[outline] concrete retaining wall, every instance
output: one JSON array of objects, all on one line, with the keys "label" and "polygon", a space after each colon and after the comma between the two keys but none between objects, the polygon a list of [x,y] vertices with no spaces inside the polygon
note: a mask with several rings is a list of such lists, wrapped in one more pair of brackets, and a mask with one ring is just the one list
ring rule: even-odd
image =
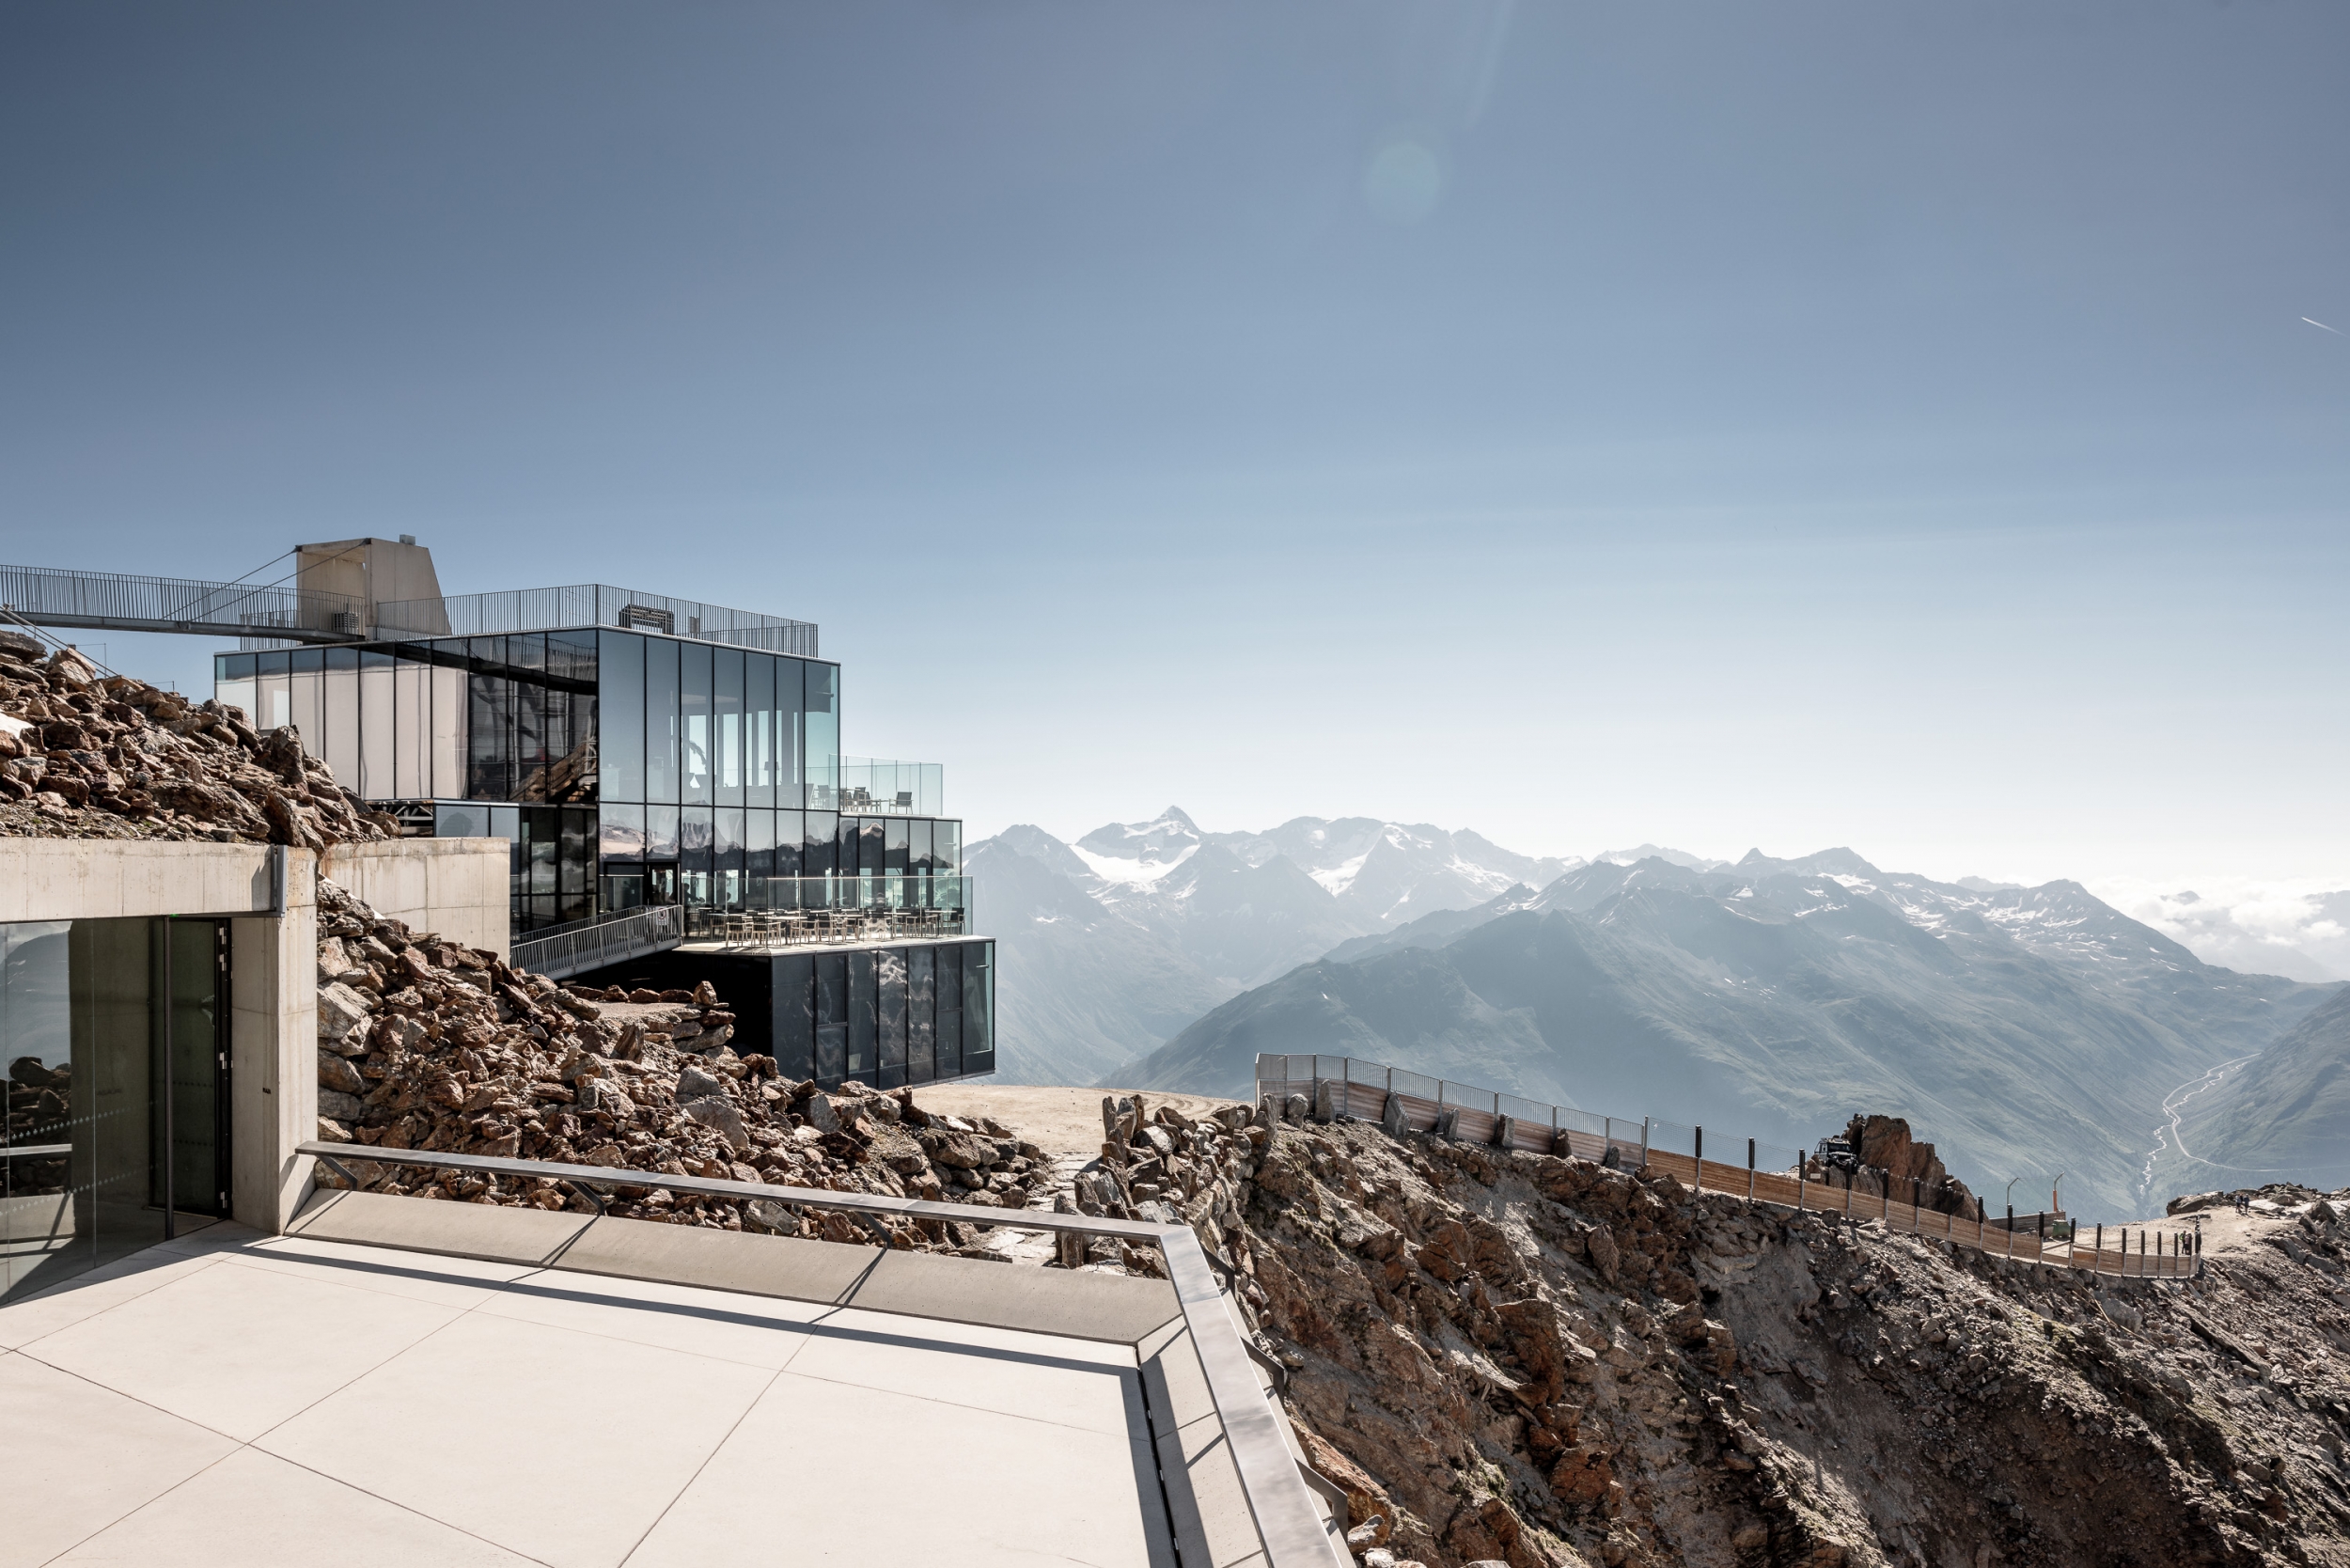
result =
[{"label": "concrete retaining wall", "polygon": [[381,914],[468,946],[506,955],[509,952],[509,841],[500,838],[404,839],[337,845],[324,854],[321,873]]}]

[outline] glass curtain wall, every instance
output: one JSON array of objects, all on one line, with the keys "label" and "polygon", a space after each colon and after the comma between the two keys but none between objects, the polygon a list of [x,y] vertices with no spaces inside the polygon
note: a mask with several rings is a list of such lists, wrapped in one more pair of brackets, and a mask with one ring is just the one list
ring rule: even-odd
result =
[{"label": "glass curtain wall", "polygon": [[295,725],[307,751],[327,764],[340,783],[368,801],[482,800],[557,804],[589,804],[599,796],[599,638],[593,631],[478,637],[216,656],[214,683],[219,699],[243,709],[258,729]]},{"label": "glass curtain wall", "polygon": [[[837,767],[838,667],[819,662],[626,632],[600,633],[601,784],[597,842],[602,908],[621,909],[659,901],[737,907],[755,902],[773,877],[804,875],[817,834],[824,835],[823,869],[830,869],[836,818],[806,809],[820,790],[829,798]],[[811,780],[810,754],[823,759],[822,780]]]},{"label": "glass curtain wall", "polygon": [[227,1101],[219,1064],[227,1049],[225,926],[220,921],[137,919],[0,924],[0,1057],[7,1061],[7,1119],[0,1148],[0,1298],[26,1294],[166,1238],[166,1207],[181,1231],[226,1213],[228,1201]]},{"label": "glass curtain wall", "polygon": [[788,953],[776,959],[773,1039],[777,1069],[788,1076],[813,1077],[829,1090],[853,1078],[882,1089],[993,1073],[995,1066],[993,1035],[994,943],[978,941],[829,953]]},{"label": "glass curtain wall", "polygon": [[[652,902],[749,905],[775,877],[956,874],[961,825],[900,816],[893,823],[839,813],[839,667],[826,663],[634,632],[585,630],[226,655],[216,661],[216,693],[265,728],[290,723],[339,780],[368,800],[435,802],[435,832],[492,831],[514,843],[513,900],[518,931]],[[562,807],[563,813],[531,818],[497,807]],[[599,808],[583,822],[570,815],[572,807]]]}]

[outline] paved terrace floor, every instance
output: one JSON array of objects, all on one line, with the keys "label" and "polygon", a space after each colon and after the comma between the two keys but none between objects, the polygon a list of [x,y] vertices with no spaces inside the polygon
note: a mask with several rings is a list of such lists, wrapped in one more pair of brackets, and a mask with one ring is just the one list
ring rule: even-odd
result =
[{"label": "paved terrace floor", "polygon": [[215,1227],[0,1310],[0,1564],[449,1565],[663,1568],[839,1562],[1171,1566],[1168,1516],[1154,1467],[1135,1349],[1125,1345],[699,1288]]}]

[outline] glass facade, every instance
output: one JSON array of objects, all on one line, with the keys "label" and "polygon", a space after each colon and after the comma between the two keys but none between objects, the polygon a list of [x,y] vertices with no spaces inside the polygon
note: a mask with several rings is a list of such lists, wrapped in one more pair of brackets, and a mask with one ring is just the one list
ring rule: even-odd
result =
[{"label": "glass facade", "polygon": [[213,920],[128,918],[0,925],[0,1059],[7,1063],[7,1117],[0,1137],[0,1299],[32,1293],[166,1238],[166,1210],[182,1231],[227,1212],[226,1057],[228,1048],[226,924]]},{"label": "glass facade", "polygon": [[[216,694],[267,729],[290,724],[343,784],[433,836],[507,839],[512,930],[519,936],[653,902],[716,910],[841,916],[786,923],[792,938],[835,950],[791,956],[791,998],[777,1003],[776,1039],[791,1041],[800,1075],[898,1084],[992,1071],[993,944],[970,941],[969,886],[962,876],[962,823],[945,816],[940,766],[840,756],[841,671],[829,662],[636,627],[460,636],[220,656]],[[697,932],[726,925],[696,917]]]},{"label": "glass facade", "polygon": [[781,1074],[814,1078],[828,1089],[853,1078],[884,1089],[994,1072],[995,944],[986,940],[830,952],[785,953],[774,959],[773,1052]]}]

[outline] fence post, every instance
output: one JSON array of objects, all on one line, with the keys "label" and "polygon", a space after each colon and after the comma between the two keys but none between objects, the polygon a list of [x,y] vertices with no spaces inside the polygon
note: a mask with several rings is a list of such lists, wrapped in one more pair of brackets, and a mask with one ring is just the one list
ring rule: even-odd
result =
[{"label": "fence post", "polygon": [[1702,1192],[1702,1126],[1698,1124],[1694,1130],[1695,1189]]},{"label": "fence post", "polygon": [[1756,1180],[1756,1140],[1750,1137],[1748,1143],[1748,1189],[1747,1197],[1747,1203],[1751,1206],[1755,1200]]},{"label": "fence post", "polygon": [[1796,1163],[1798,1181],[1798,1200],[1796,1207],[1799,1214],[1806,1208],[1806,1178],[1807,1174],[1803,1159],[1800,1153]]},{"label": "fence post", "polygon": [[1646,1170],[1648,1164],[1651,1122],[1652,1119],[1644,1115],[1641,1138],[1640,1162],[1639,1168]]},{"label": "fence post", "polygon": [[1846,1191],[1843,1205],[1843,1213],[1847,1217],[1852,1214],[1854,1178],[1856,1174],[1856,1169],[1848,1167],[1847,1173]]}]

